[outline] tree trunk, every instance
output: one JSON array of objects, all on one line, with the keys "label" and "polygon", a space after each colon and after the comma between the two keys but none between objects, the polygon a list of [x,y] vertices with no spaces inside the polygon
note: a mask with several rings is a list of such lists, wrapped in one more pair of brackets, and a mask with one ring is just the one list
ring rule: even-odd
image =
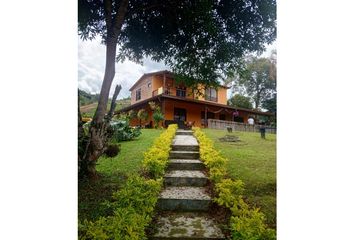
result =
[{"label": "tree trunk", "polygon": [[[121,30],[127,10],[129,2],[129,0],[122,0],[116,15],[112,17],[112,2],[108,0],[104,1],[105,9],[105,19],[107,28],[106,51],[106,61],[104,77],[101,89],[97,108],[90,126],[88,139],[82,160],[83,163],[81,169],[82,174],[86,175],[91,178],[97,178],[96,167],[96,163],[99,157],[103,154],[106,149],[107,143],[109,139],[112,135],[112,131],[110,129],[110,121],[113,115],[112,109],[106,117],[107,106],[111,85],[115,75],[115,61],[117,44],[117,40]],[[121,88],[117,86],[112,101],[113,107]]]},{"label": "tree trunk", "polygon": [[97,177],[96,168],[96,163],[98,159],[106,150],[107,144],[113,133],[110,127],[110,122],[113,116],[113,113],[115,106],[116,99],[121,89],[121,85],[118,85],[115,90],[112,100],[112,106],[110,111],[100,122],[96,122],[92,121],[90,128],[89,134],[89,138],[83,158],[84,163],[82,171],[82,174],[94,179]]}]

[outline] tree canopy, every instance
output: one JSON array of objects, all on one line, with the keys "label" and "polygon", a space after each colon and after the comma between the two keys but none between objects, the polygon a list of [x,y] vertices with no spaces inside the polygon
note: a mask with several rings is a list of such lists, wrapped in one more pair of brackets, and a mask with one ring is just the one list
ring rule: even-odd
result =
[{"label": "tree canopy", "polygon": [[271,98],[265,100],[262,104],[262,108],[263,108],[273,113],[276,113],[277,109],[277,101],[276,94],[273,94],[275,95]]},{"label": "tree canopy", "polygon": [[252,109],[253,107],[250,98],[239,94],[235,94],[235,95],[231,97],[228,101],[228,105],[235,106],[233,107],[238,107],[248,109]]},{"label": "tree canopy", "polygon": [[[116,87],[113,97],[113,103],[107,116],[106,111],[110,89],[115,75],[115,60],[123,60],[127,58],[139,63],[143,57],[148,56],[157,61],[164,61],[174,71],[176,80],[182,80],[188,87],[196,87],[199,83],[207,86],[217,86],[221,80],[233,73],[242,63],[241,59],[246,53],[264,50],[264,45],[272,42],[276,36],[276,0],[202,0],[198,1],[182,0],[144,0],[78,0],[78,35],[85,40],[91,40],[99,35],[106,46],[106,57],[105,70],[97,108],[91,124],[89,134],[86,139],[79,140],[82,144],[83,154],[79,154],[79,166],[84,175],[96,176],[95,164],[106,148],[109,137],[109,125],[117,96],[121,89],[120,84]],[[78,125],[80,133],[82,127],[80,111]]]},{"label": "tree canopy", "polygon": [[[246,53],[257,51],[263,51],[265,43],[270,43],[276,38],[276,0],[253,0],[239,1],[235,0],[195,1],[180,0],[176,1],[148,0],[144,1],[136,0],[130,0],[121,31],[117,39],[118,47],[118,61],[127,58],[136,62],[140,62],[144,56],[151,56],[153,60],[165,62],[176,74],[177,79],[183,79],[186,84],[191,86],[201,82],[207,85],[215,85],[221,80],[240,66],[242,57]],[[107,41],[107,19],[105,11],[111,10],[112,19],[116,18],[121,1],[101,1],[79,0],[79,35],[84,39],[92,39],[98,35],[102,37],[103,41]]]},{"label": "tree canopy", "polygon": [[237,93],[246,95],[250,97],[254,103],[256,109],[261,108],[262,103],[268,99],[273,98],[276,91],[276,67],[274,63],[270,59],[266,58],[260,58],[252,57],[246,61],[246,67],[242,70],[237,73],[234,88]]}]

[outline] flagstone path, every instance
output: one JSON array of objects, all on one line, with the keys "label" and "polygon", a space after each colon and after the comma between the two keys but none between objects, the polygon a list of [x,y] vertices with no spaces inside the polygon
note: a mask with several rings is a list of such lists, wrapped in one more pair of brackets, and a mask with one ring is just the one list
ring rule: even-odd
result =
[{"label": "flagstone path", "polygon": [[212,199],[208,192],[206,187],[208,180],[204,172],[205,168],[204,164],[199,160],[199,145],[191,130],[177,130],[176,135],[173,141],[168,168],[164,178],[164,188],[160,194],[157,206],[159,210],[159,214],[155,222],[155,232],[149,239],[176,239],[201,240],[208,239],[212,240],[219,239],[224,239],[224,236],[216,221],[208,212]]}]

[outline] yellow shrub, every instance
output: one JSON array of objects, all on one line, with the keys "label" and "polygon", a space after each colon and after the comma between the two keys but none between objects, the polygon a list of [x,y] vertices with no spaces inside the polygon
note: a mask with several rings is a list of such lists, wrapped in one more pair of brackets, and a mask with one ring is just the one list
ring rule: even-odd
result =
[{"label": "yellow shrub", "polygon": [[177,124],[172,124],[174,125],[169,125],[168,129],[164,132],[154,141],[153,146],[149,150],[144,153],[143,168],[151,177],[155,179],[160,178],[164,175],[165,169],[168,163],[169,153],[171,149],[171,144],[174,137],[177,129]]},{"label": "yellow shrub", "polygon": [[193,128],[194,134],[199,143],[200,151],[200,159],[202,160],[209,170],[209,177],[215,184],[215,188],[217,195],[214,200],[216,202],[220,205],[230,208],[232,215],[230,221],[230,228],[233,240],[274,240],[276,237],[275,231],[266,227],[264,214],[256,208],[250,208],[243,200],[242,194],[244,183],[240,180],[233,180],[226,178],[226,167],[227,159],[221,156],[220,152],[214,149],[213,142],[198,128]]}]

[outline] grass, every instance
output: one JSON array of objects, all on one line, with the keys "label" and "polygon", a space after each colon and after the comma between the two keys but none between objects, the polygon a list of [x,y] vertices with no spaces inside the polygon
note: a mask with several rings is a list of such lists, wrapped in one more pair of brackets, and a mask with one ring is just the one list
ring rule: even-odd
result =
[{"label": "grass", "polygon": [[231,133],[230,135],[238,136],[241,141],[239,142],[222,142],[218,139],[228,134],[225,130],[203,129],[207,136],[214,141],[216,149],[220,150],[221,154],[225,157],[229,159],[227,169],[228,167],[228,173],[231,178],[240,179],[245,183],[245,197],[250,204],[261,208],[261,210],[266,216],[268,226],[275,228],[276,226],[276,134],[266,134],[266,140],[260,138],[260,133],[246,132],[241,132]]},{"label": "grass", "polygon": [[78,210],[78,216],[81,221],[85,219],[94,220],[100,216],[104,216],[110,214],[107,209],[103,204],[106,200],[111,200],[112,194],[115,191],[124,183],[127,176],[131,174],[139,172],[142,159],[143,161],[143,153],[153,144],[153,140],[161,134],[163,130],[147,129],[142,129],[142,133],[136,140],[130,141],[120,142],[121,150],[117,156],[112,158],[102,157],[98,160],[96,168],[100,176],[99,179],[94,181],[84,180],[79,180],[78,203],[79,201]]}]

